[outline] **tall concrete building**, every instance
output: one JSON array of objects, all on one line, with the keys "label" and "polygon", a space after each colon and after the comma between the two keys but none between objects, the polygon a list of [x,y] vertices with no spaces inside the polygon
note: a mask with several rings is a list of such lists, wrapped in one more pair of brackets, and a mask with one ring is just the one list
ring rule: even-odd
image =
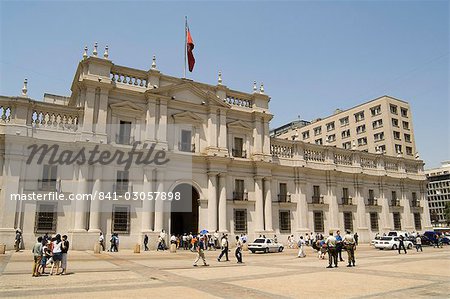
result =
[{"label": "tall concrete building", "polygon": [[416,155],[416,151],[411,110],[407,102],[388,96],[383,96],[344,111],[337,109],[333,115],[321,119],[317,119],[306,125],[293,127],[289,130],[280,130],[281,127],[273,130],[275,136],[279,138],[283,138],[291,140],[300,140],[309,143],[334,146],[338,148],[350,149],[374,153],[383,153],[390,156],[397,156],[409,159],[414,159]]},{"label": "tall concrete building", "polygon": [[447,226],[447,222],[445,216],[444,210],[447,203],[450,203],[450,161],[443,161],[441,167],[427,170],[424,171],[428,180],[427,189],[427,196],[431,219],[434,226]]},{"label": "tall concrete building", "polygon": [[[0,96],[0,242],[12,247],[16,229],[22,229],[25,247],[29,248],[39,234],[68,233],[73,249],[92,249],[101,231],[107,235],[118,232],[122,249],[141,242],[145,233],[153,243],[162,230],[175,234],[205,229],[236,234],[247,233],[251,239],[260,234],[277,237],[284,242],[288,236],[314,232],[327,234],[329,230],[348,229],[359,232],[362,242],[367,242],[377,233],[393,229],[422,230],[430,227],[428,207],[425,203],[426,183],[422,161],[413,159],[406,153],[400,157],[376,154],[366,145],[367,152],[306,142],[301,139],[270,137],[268,124],[272,118],[269,108],[269,96],[265,94],[263,86],[249,93],[231,89],[224,85],[220,72],[216,84],[206,84],[163,74],[157,68],[155,58],[149,71],[113,64],[107,52],[100,58],[96,47],[90,57],[86,52],[78,65],[71,88],[71,94],[66,97],[46,94],[43,101],[29,99],[25,83],[22,96]],[[395,114],[401,133],[413,136],[409,107],[406,103],[387,97],[354,108],[363,112],[370,125],[366,129],[367,140],[381,129],[371,127],[372,121],[382,119],[386,137]],[[348,128],[358,125],[352,112],[335,115],[335,134],[341,136],[340,118],[348,116]],[[40,162],[30,158],[37,146],[52,145]],[[129,166],[119,159],[110,159],[125,155],[138,158]],[[21,200],[20,195],[47,196],[47,200]],[[409,143],[401,137],[402,151],[410,144],[414,153],[414,139]],[[137,163],[149,154],[155,163]],[[189,205],[179,209],[177,196]],[[325,137],[326,123],[317,137]],[[72,200],[50,200],[53,195]],[[158,193],[171,200],[156,200]],[[389,110],[395,106],[398,115]],[[59,152],[55,159],[50,153]]]}]

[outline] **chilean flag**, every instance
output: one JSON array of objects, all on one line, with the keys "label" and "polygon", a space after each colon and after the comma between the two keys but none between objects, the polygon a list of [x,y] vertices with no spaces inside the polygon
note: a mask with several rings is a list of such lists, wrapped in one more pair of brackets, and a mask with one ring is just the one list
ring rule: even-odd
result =
[{"label": "chilean flag", "polygon": [[194,44],[194,43],[189,30],[189,28],[186,24],[186,47],[188,59],[188,63],[189,71],[192,72],[195,64],[195,59],[193,54]]}]

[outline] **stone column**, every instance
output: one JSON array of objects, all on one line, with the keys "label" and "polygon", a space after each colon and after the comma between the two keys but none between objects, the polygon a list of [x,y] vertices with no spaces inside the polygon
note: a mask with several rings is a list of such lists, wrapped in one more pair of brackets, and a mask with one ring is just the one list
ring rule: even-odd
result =
[{"label": "stone column", "polygon": [[266,120],[264,120],[263,125],[264,130],[263,143],[263,153],[266,154],[270,154],[270,141],[269,130],[270,132],[269,126],[269,122]]},{"label": "stone column", "polygon": [[380,229],[381,227],[381,232],[386,232],[392,229],[393,227],[393,222],[392,217],[389,216],[392,215],[389,211],[389,201],[387,197],[386,199],[386,190],[382,187],[381,186],[379,199],[377,204],[381,204],[382,207],[382,211],[380,217],[381,222]]},{"label": "stone column", "polygon": [[227,148],[227,139],[226,120],[226,110],[220,110],[220,119],[219,138],[219,147],[222,148]]},{"label": "stone column", "polygon": [[155,140],[156,126],[156,104],[154,100],[152,99],[148,99],[147,101],[146,122],[146,127],[145,140],[148,142],[152,142]]},{"label": "stone column", "polygon": [[[331,230],[335,231],[339,229],[339,223],[338,219],[339,215],[339,211],[337,197],[337,186],[336,182],[330,182],[327,186],[327,194],[329,206],[328,215],[329,213],[329,230]],[[327,233],[326,230],[325,233]]]},{"label": "stone column", "polygon": [[208,224],[209,230],[213,232],[217,230],[217,173],[211,172],[209,172],[208,175]]},{"label": "stone column", "polygon": [[403,211],[402,215],[404,220],[404,230],[409,231],[415,231],[413,216],[410,205],[411,203],[407,196],[407,191],[404,186],[402,186],[401,191],[401,196],[400,203],[401,201],[401,206],[403,206]]},{"label": "stone column", "polygon": [[153,230],[154,218],[154,214],[153,201],[148,200],[147,194],[152,191],[152,177],[153,169],[145,167],[143,170],[143,191],[146,196],[142,206],[141,225],[141,232],[148,232]]},{"label": "stone column", "polygon": [[364,188],[360,185],[355,185],[355,197],[352,204],[356,204],[357,208],[357,216],[356,214],[357,224],[358,230],[368,230],[367,222],[366,209],[366,205],[365,203],[363,193],[364,195]]},{"label": "stone column", "polygon": [[[76,207],[75,214],[74,232],[86,232],[87,208],[86,210],[87,205],[85,200],[79,200],[75,202]],[[81,194],[79,196],[83,194],[87,194],[89,192],[88,187],[88,165],[80,165],[78,171],[78,179],[77,194]]]},{"label": "stone column", "polygon": [[208,128],[207,126],[208,134],[208,147],[217,147],[217,114],[213,111],[209,111],[208,116],[208,123],[207,121]]},{"label": "stone column", "polygon": [[256,153],[262,153],[262,134],[261,136],[262,130],[262,125],[259,117],[255,117],[254,123],[253,134],[254,145],[253,152]]},{"label": "stone column", "polygon": [[[102,88],[100,94],[99,105],[98,116],[96,126],[96,133],[100,135],[105,135],[106,137],[107,114],[108,100],[109,90]],[[106,139],[104,141],[106,144]]]},{"label": "stone column", "polygon": [[219,197],[219,231],[222,232],[228,232],[227,227],[227,212],[226,191],[226,174],[220,174],[219,179],[220,196]]},{"label": "stone column", "polygon": [[265,225],[265,231],[269,232],[273,231],[272,218],[272,203],[271,182],[271,177],[265,177],[264,180],[265,201],[264,209]]},{"label": "stone column", "polygon": [[[155,201],[154,226],[154,231],[157,232],[161,232],[163,228],[164,214],[164,202],[159,198]],[[156,175],[156,188],[157,192],[164,192],[164,181],[165,175],[163,171],[164,170],[157,170]]]},{"label": "stone column", "polygon": [[91,201],[90,217],[89,226],[89,232],[101,232],[101,202],[98,198],[98,194],[103,191],[102,186],[102,177],[103,179],[102,170],[102,166],[98,165],[94,165],[94,178],[95,180],[93,186],[92,194],[97,193],[97,198]]},{"label": "stone column", "polygon": [[159,117],[157,134],[157,138],[158,142],[163,143],[167,143],[167,100],[165,99],[160,99],[159,102]]},{"label": "stone column", "polygon": [[311,231],[308,227],[308,221],[307,217],[308,213],[307,196],[307,186],[306,182],[298,180],[296,180],[295,183],[295,197],[297,201],[297,211],[298,219],[297,224],[298,226],[297,230],[305,233]]},{"label": "stone column", "polygon": [[426,191],[422,191],[421,189],[420,194],[420,204],[423,208],[423,211],[421,216],[422,224],[422,229],[423,231],[432,229],[432,225],[430,217],[430,213],[428,201],[426,198]]},{"label": "stone column", "polygon": [[255,225],[255,231],[258,232],[264,231],[264,211],[262,185],[262,177],[258,176],[255,176],[254,180],[255,184],[255,210],[256,214]]},{"label": "stone column", "polygon": [[86,89],[86,96],[84,109],[83,128],[83,132],[86,133],[92,133],[93,127],[94,114],[95,92],[95,88],[93,87],[88,86]]}]

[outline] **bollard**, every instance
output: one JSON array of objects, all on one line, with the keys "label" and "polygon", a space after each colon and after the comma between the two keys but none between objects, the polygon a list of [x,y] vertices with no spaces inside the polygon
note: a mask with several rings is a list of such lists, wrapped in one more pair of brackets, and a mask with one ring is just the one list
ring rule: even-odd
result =
[{"label": "bollard", "polygon": [[134,251],[134,253],[140,253],[140,244],[135,244]]},{"label": "bollard", "polygon": [[172,253],[176,253],[176,244],[170,244],[170,252]]},{"label": "bollard", "polygon": [[4,244],[0,244],[0,254],[5,254],[6,250],[6,245]]}]

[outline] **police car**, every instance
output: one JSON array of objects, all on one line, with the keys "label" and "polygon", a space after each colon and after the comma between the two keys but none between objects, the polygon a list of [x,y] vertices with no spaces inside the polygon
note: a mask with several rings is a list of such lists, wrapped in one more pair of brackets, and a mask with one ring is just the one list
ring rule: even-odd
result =
[{"label": "police car", "polygon": [[276,242],[275,243],[273,239],[263,238],[258,238],[253,242],[248,244],[248,250],[252,252],[252,253],[259,252],[269,253],[270,252],[282,252],[284,248],[282,244]]}]

